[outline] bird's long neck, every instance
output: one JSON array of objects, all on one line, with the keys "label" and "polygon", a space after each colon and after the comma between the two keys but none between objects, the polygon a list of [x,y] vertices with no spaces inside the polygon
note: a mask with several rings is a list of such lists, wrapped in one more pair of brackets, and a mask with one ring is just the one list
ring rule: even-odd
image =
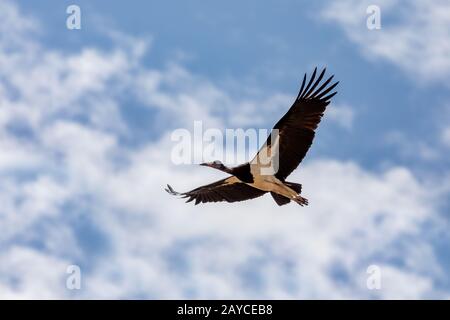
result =
[{"label": "bird's long neck", "polygon": [[235,168],[232,168],[228,167],[224,165],[219,168],[218,169],[218,170],[231,174],[233,174],[233,169]]},{"label": "bird's long neck", "polygon": [[218,170],[222,171],[235,176],[242,181],[247,183],[251,183],[254,181],[253,176],[250,169],[250,165],[251,164],[248,163],[232,168],[222,165],[213,167]]},{"label": "bird's long neck", "polygon": [[245,164],[232,168],[229,173],[233,174],[235,176],[242,181],[248,183],[253,183],[254,181],[253,176],[251,172],[251,168],[249,163],[245,163]]}]

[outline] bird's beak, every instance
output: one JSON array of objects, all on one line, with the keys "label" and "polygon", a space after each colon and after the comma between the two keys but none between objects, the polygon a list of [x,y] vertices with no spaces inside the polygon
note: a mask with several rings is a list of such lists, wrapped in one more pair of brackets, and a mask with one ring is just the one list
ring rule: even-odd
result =
[{"label": "bird's beak", "polygon": [[201,163],[198,165],[205,166],[210,166],[209,163]]}]

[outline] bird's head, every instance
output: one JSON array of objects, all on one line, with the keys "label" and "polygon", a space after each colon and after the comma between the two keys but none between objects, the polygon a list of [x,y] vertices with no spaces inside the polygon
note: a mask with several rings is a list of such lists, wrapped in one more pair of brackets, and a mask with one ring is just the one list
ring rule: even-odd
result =
[{"label": "bird's head", "polygon": [[222,171],[226,171],[227,167],[220,161],[216,160],[212,162],[208,162],[202,163],[199,165],[206,166],[217,169]]}]

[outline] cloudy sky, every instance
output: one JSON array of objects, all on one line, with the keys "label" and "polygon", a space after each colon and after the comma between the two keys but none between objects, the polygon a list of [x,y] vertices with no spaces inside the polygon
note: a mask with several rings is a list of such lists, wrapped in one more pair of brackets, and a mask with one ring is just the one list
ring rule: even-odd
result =
[{"label": "cloudy sky", "polygon": [[[383,1],[342,0],[338,1],[168,1],[19,1],[0,1],[0,298],[287,298],[450,298],[450,157],[450,4],[447,0]],[[340,80],[339,90],[317,133],[315,143],[301,167],[288,180],[303,183],[303,195],[311,201],[307,208],[292,204],[279,208],[269,196],[242,203],[193,206],[164,193],[163,186],[168,183],[183,191],[222,177],[222,173],[194,165],[173,165],[171,133],[178,128],[192,130],[194,121],[202,121],[205,128],[271,128],[294,99],[304,72],[311,72],[315,66],[325,67]],[[81,9],[81,30],[66,29],[66,7],[76,3]],[[381,8],[381,30],[368,30],[366,8],[373,3]],[[68,266],[77,265],[81,271],[81,289],[66,288]],[[367,284],[369,265],[379,269],[382,288],[369,291]]]}]

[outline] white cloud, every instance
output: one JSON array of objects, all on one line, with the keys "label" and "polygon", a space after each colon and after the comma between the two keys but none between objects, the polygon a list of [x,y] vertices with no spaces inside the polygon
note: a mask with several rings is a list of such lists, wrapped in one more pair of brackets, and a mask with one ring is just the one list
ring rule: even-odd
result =
[{"label": "white cloud", "polygon": [[2,299],[55,299],[60,298],[64,291],[60,288],[65,286],[65,274],[68,262],[63,259],[60,259],[49,254],[28,248],[17,246],[11,246],[6,250],[2,250],[1,256],[0,272],[2,275],[0,283],[0,290]]},{"label": "white cloud", "polygon": [[411,273],[405,270],[400,270],[387,265],[385,266],[381,266],[382,284],[382,290],[386,292],[385,299],[399,299],[400,296],[404,299],[416,299],[421,296],[424,292],[430,292],[432,288],[432,282],[429,278],[418,276],[417,274]]},{"label": "white cloud", "polygon": [[[0,138],[0,226],[1,230],[0,295],[4,298],[185,298],[367,298],[374,294],[365,288],[366,267],[378,263],[384,271],[383,289],[375,294],[382,298],[416,298],[437,296],[433,281],[442,275],[432,246],[423,236],[427,231],[425,224],[435,224],[437,191],[426,186],[405,167],[393,167],[377,173],[367,171],[356,163],[327,160],[308,162],[289,179],[304,183],[304,193],[312,204],[305,208],[293,205],[278,208],[269,196],[244,203],[195,206],[174,198],[162,190],[167,182],[183,191],[222,176],[219,172],[191,166],[173,166],[170,162],[170,130],[179,126],[188,126],[199,116],[212,126],[223,127],[228,122],[252,123],[250,118],[235,119],[228,114],[237,106],[258,106],[257,102],[231,96],[208,81],[175,64],[161,70],[146,68],[140,61],[142,50],[119,41],[109,53],[97,48],[88,48],[69,54],[40,47],[35,39],[24,34],[22,40],[32,45],[17,51],[0,53],[0,61],[9,61],[7,70],[0,68],[1,107]],[[165,119],[158,136],[136,147],[125,144],[120,140],[134,130],[121,115],[129,110],[121,98],[125,90]],[[76,292],[65,289],[66,266],[75,263],[82,268],[82,291]],[[30,134],[23,137],[9,127],[19,122],[29,126]],[[345,126],[351,124],[351,111],[335,116]],[[284,101],[284,95],[274,94],[274,101]],[[11,14],[18,25],[22,16]],[[398,250],[406,240],[408,249]],[[394,254],[398,263],[388,261]],[[9,3],[8,12],[17,12]],[[148,121],[157,124],[159,117]]]},{"label": "white cloud", "polygon": [[353,125],[354,118],[355,116],[353,108],[347,105],[340,105],[336,106],[334,105],[327,109],[327,118],[330,118],[330,120],[335,122],[340,126],[348,130],[352,129]]},{"label": "white cloud", "polygon": [[419,0],[409,1],[379,1],[375,3],[381,8],[381,30],[368,30],[366,26],[367,17],[366,10],[368,6],[374,4],[372,1],[345,0],[331,3],[322,12],[323,18],[336,23],[342,28],[350,40],[356,43],[367,57],[371,59],[377,58],[386,60],[398,66],[410,75],[420,81],[433,81],[446,80],[450,74],[450,45],[448,40],[450,36],[450,3],[444,0],[432,1]]},{"label": "white cloud", "polygon": [[444,144],[445,145],[449,147],[450,147],[450,126],[449,128],[445,128],[442,132],[441,139]]},{"label": "white cloud", "polygon": [[439,150],[436,145],[432,145],[429,143],[408,137],[405,133],[398,131],[393,131],[386,133],[384,139],[386,143],[393,146],[397,148],[397,152],[404,158],[410,158],[412,157],[429,161],[439,160],[441,158],[441,154]]}]

